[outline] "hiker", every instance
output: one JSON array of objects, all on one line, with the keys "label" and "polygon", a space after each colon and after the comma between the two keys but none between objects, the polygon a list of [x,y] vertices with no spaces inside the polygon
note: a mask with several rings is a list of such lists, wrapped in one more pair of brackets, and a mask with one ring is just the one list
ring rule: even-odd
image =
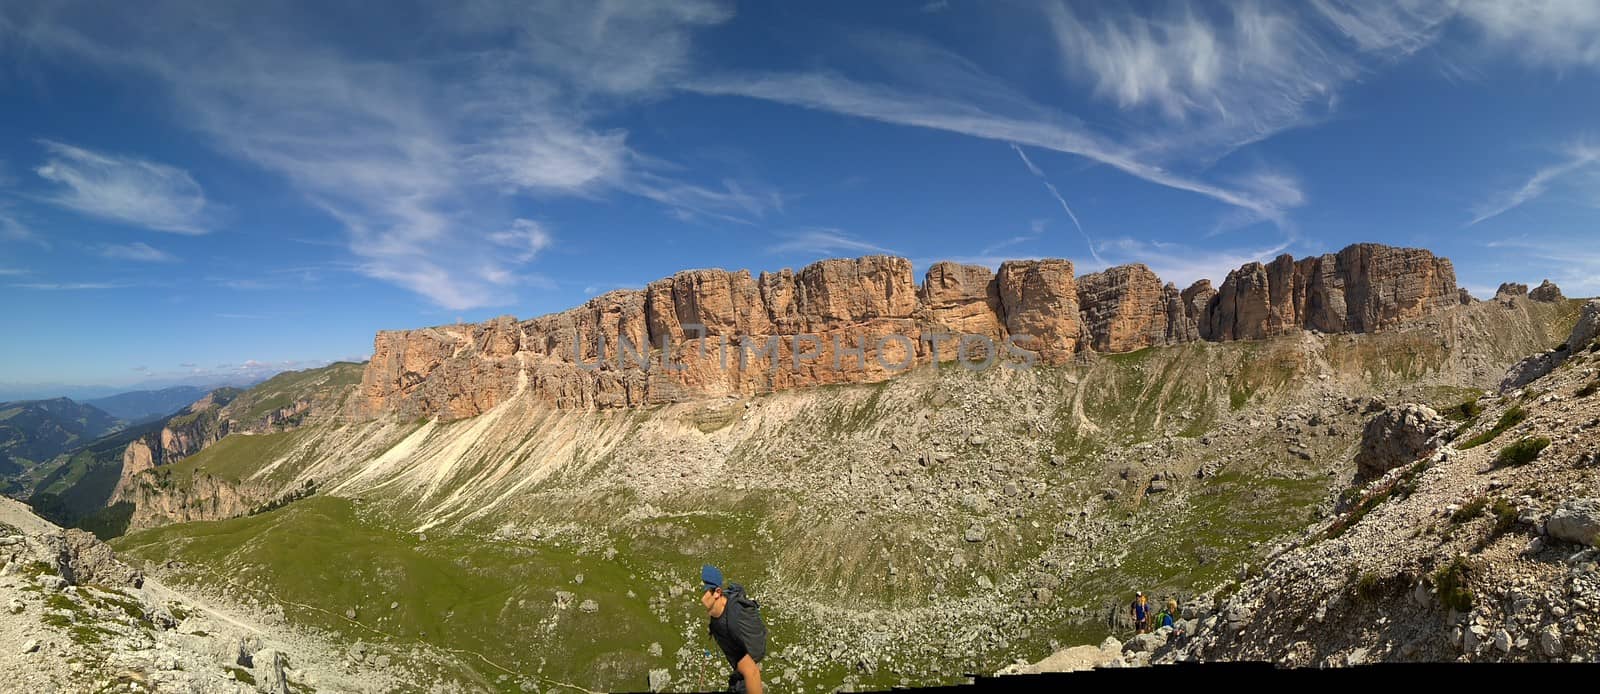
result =
[{"label": "hiker", "polygon": [[1168,627],[1175,627],[1177,611],[1177,604],[1174,599],[1168,598],[1161,613],[1159,613],[1156,620],[1157,628]]},{"label": "hiker", "polygon": [[720,570],[710,565],[703,565],[701,573],[703,588],[701,600],[710,617],[709,632],[723,652],[734,672],[729,676],[729,692],[762,694],[764,688],[761,678],[760,663],[766,653],[766,628],[759,612],[759,603],[745,595],[743,587],[736,583],[726,583]]},{"label": "hiker", "polygon": [[1131,606],[1132,615],[1135,623],[1136,633],[1141,634],[1146,633],[1149,629],[1149,606],[1145,594],[1141,591],[1137,591],[1136,596]]}]

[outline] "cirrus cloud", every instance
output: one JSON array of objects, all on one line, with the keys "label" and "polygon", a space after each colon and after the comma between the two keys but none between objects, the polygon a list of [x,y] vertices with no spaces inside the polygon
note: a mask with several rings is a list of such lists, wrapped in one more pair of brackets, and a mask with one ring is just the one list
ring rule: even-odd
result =
[{"label": "cirrus cloud", "polygon": [[159,231],[192,235],[205,234],[210,230],[206,197],[200,186],[188,172],[179,168],[134,157],[106,154],[54,141],[40,140],[48,154],[46,161],[34,170],[38,176],[55,185],[55,190],[45,195],[46,200],[58,206],[83,214],[123,224]]}]

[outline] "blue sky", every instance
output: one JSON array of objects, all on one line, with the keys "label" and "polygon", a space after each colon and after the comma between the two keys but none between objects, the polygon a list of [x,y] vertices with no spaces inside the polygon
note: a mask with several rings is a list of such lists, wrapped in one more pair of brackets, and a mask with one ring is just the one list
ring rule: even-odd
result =
[{"label": "blue sky", "polygon": [[1550,1],[1227,3],[932,2],[735,4],[665,0],[543,3],[140,3],[8,2],[0,7],[0,190],[0,383],[125,384],[238,377],[368,355],[374,331],[563,310],[595,294],[697,267],[777,269],[828,257],[890,252],[926,265],[946,258],[994,265],[1004,258],[1068,257],[1082,273],[1138,261],[1181,286],[1278,253],[1321,254],[1361,240],[1430,248],[1455,260],[1461,284],[1483,297],[1502,281],[1556,280],[1572,295],[1600,295],[1600,122],[1600,3]]}]

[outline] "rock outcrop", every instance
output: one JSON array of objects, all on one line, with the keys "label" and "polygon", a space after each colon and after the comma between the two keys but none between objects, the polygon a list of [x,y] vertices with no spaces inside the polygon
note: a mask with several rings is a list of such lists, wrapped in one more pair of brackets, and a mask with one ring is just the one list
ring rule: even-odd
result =
[{"label": "rock outcrop", "polygon": [[1494,299],[1499,300],[1512,299],[1520,297],[1527,297],[1529,293],[1529,289],[1526,284],[1507,282],[1502,284],[1498,287]]},{"label": "rock outcrop", "polygon": [[[1177,317],[1182,332],[1182,297],[1169,297],[1158,277],[1141,263],[1114,267],[1079,278],[1077,282],[1078,301],[1092,349],[1101,352],[1126,352],[1169,342],[1169,327]],[[1169,298],[1175,299],[1169,306]]]},{"label": "rock outcrop", "polygon": [[122,473],[111,497],[110,504],[124,499],[134,479],[141,473],[173,462],[196,453],[226,436],[230,430],[230,422],[219,414],[238,392],[233,389],[221,389],[208,394],[169,419],[160,430],[140,437],[129,443],[123,452]]},{"label": "rock outcrop", "polygon": [[1286,254],[1269,264],[1251,263],[1229,274],[1209,309],[1207,340],[1257,339],[1299,329],[1309,329],[1328,333],[1369,332],[1384,329],[1460,303],[1452,263],[1420,249],[1399,249],[1373,244],[1358,244],[1336,253],[1296,261]]},{"label": "rock outcrop", "polygon": [[1600,338],[1600,300],[1590,300],[1584,306],[1566,341],[1556,349],[1526,357],[1510,367],[1500,385],[1500,392],[1513,391],[1549,374],[1573,356],[1589,348]]},{"label": "rock outcrop", "polygon": [[1600,299],[1592,299],[1585,303],[1581,310],[1579,318],[1568,337],[1567,343],[1571,351],[1577,351],[1589,348],[1600,338]]},{"label": "rock outcrop", "polygon": [[1232,272],[1219,290],[1203,280],[1180,292],[1142,265],[1123,265],[1077,278],[1070,260],[1005,261],[997,270],[945,262],[931,266],[919,287],[907,259],[884,256],[819,261],[796,272],[685,271],[635,290],[612,291],[568,311],[522,321],[506,316],[480,324],[379,332],[360,389],[363,411],[457,418],[477,416],[521,391],[561,408],[627,407],[819,385],[881,381],[916,365],[959,359],[988,365],[1003,359],[1062,364],[1086,352],[1122,352],[1199,340],[1257,339],[1302,329],[1336,332],[1375,332],[1461,303],[1451,263],[1424,250],[1361,244],[1330,254],[1297,261],[1286,254],[1265,265],[1256,262]]},{"label": "rock outcrop", "polygon": [[1540,286],[1528,292],[1528,296],[1531,300],[1549,303],[1555,303],[1566,300],[1558,286],[1547,279],[1542,282]]},{"label": "rock outcrop", "polygon": [[1360,448],[1354,460],[1360,473],[1367,478],[1375,478],[1394,468],[1425,458],[1433,453],[1441,442],[1438,435],[1450,430],[1450,425],[1431,408],[1417,404],[1404,404],[1387,408],[1369,420],[1363,431]]}]

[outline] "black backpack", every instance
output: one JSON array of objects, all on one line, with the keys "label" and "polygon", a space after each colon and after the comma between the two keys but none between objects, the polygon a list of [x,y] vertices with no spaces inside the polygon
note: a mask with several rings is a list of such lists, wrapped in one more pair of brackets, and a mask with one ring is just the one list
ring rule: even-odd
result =
[{"label": "black backpack", "polygon": [[767,629],[761,616],[759,603],[745,594],[742,585],[730,582],[723,591],[730,607],[729,626],[739,639],[752,659],[758,663],[763,660],[766,652]]}]

